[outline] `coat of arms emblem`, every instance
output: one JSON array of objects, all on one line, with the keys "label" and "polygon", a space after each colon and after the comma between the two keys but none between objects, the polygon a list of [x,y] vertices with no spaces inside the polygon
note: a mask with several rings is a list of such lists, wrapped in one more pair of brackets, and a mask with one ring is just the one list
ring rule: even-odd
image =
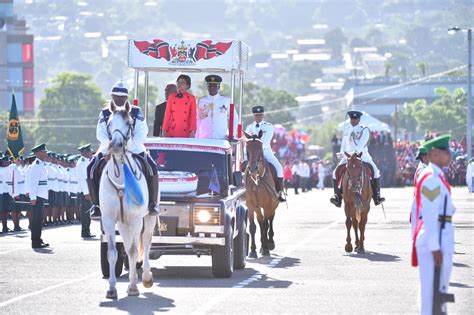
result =
[{"label": "coat of arms emblem", "polygon": [[194,56],[194,54],[195,48],[190,46],[191,45],[185,45],[184,41],[181,41],[180,46],[176,45],[170,49],[171,53],[171,59],[169,63],[171,65],[180,65],[178,66],[187,65],[195,65],[196,63]]}]

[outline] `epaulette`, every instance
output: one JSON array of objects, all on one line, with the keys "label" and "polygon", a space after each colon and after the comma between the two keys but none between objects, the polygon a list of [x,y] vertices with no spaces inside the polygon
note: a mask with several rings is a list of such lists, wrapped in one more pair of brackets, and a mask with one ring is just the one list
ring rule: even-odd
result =
[{"label": "epaulette", "polygon": [[38,159],[37,161],[36,159],[36,164],[40,164]]},{"label": "epaulette", "polygon": [[85,161],[84,156],[83,158],[82,156],[81,161]]}]

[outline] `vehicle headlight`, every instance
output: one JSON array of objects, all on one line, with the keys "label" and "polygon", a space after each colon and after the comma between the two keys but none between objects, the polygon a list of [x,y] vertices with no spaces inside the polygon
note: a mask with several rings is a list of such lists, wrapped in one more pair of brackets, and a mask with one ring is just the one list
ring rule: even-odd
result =
[{"label": "vehicle headlight", "polygon": [[201,210],[197,213],[197,217],[200,223],[206,223],[210,220],[211,216],[208,210]]}]

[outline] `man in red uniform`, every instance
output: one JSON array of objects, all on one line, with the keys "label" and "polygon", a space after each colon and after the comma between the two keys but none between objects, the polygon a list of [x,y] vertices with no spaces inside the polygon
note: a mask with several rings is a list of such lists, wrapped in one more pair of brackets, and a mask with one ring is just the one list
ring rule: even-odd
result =
[{"label": "man in red uniform", "polygon": [[195,96],[187,92],[191,86],[191,78],[186,75],[180,75],[177,80],[177,86],[178,92],[170,95],[167,101],[166,111],[163,122],[163,136],[168,137],[181,137],[185,138],[190,137],[194,137],[196,130],[196,100]]}]

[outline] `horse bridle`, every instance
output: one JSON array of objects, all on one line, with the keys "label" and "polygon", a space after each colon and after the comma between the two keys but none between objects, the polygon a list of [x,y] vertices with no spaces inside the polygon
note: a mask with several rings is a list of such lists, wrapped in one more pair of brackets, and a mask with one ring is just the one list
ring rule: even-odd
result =
[{"label": "horse bridle", "polygon": [[[347,169],[348,180],[347,183],[349,191],[361,193],[362,191],[362,185],[364,178],[364,173],[363,164],[361,158],[356,158],[361,161],[361,170],[359,175],[355,177],[351,177],[348,166],[349,164],[349,159],[346,165]],[[353,183],[354,178],[356,180],[356,184]],[[351,189],[354,188],[354,190]]]},{"label": "horse bridle", "polygon": [[[248,171],[249,175],[252,180],[255,184],[257,187],[259,184],[259,182],[262,177],[263,179],[266,173],[265,161],[263,153],[263,148],[257,160],[257,171],[253,173],[249,168],[250,164],[249,162]],[[262,160],[263,162],[263,173],[261,174],[259,174],[258,165],[259,165]],[[264,142],[260,139],[255,137],[252,137],[252,139],[248,139],[248,141],[258,141],[262,143]]]}]

